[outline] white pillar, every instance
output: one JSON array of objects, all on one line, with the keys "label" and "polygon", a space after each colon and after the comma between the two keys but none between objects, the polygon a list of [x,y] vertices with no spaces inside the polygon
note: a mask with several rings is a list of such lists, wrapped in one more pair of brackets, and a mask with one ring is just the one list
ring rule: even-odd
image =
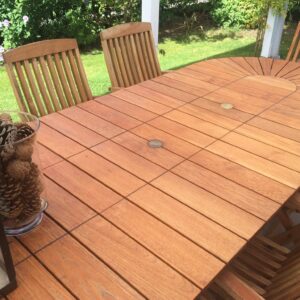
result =
[{"label": "white pillar", "polygon": [[145,22],[150,22],[152,26],[152,29],[154,37],[155,44],[157,47],[158,43],[159,21],[159,8],[160,0],[142,0],[142,21]]},{"label": "white pillar", "polygon": [[275,13],[271,8],[268,13],[267,23],[264,38],[261,54],[261,56],[266,57],[270,57],[279,58],[279,51],[281,40],[283,29],[284,28],[285,16],[279,15]]}]

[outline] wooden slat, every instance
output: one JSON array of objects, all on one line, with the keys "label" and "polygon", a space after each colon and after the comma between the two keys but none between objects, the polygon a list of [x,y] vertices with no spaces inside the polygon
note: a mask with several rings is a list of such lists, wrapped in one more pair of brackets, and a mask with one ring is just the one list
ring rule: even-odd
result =
[{"label": "wooden slat", "polygon": [[193,116],[209,122],[224,128],[231,130],[241,125],[241,122],[234,120],[224,116],[218,114],[195,105],[189,104],[187,104],[179,108],[179,110],[184,112]]},{"label": "wooden slat", "polygon": [[80,144],[86,147],[91,147],[101,142],[105,141],[104,137],[91,130],[67,118],[62,115],[57,113],[53,113],[43,118],[42,122],[56,130],[66,136],[76,141]]},{"label": "wooden slat", "polygon": [[257,75],[257,73],[250,65],[245,59],[246,58],[240,57],[234,57],[230,58],[233,62],[237,64],[241,67],[247,72],[250,74],[255,75]]},{"label": "wooden slat", "polygon": [[119,193],[125,196],[134,191],[143,185],[144,185],[144,182],[122,169],[116,165],[110,162],[98,155],[88,150],[81,153],[70,158],[69,160],[80,168]]},{"label": "wooden slat", "polygon": [[[107,40],[108,48],[109,52],[110,52],[113,71],[117,80],[117,87],[123,87],[125,86],[123,77],[121,71],[121,69],[119,61],[117,57],[116,48],[114,40]],[[108,70],[110,70],[109,68]]]},{"label": "wooden slat", "polygon": [[288,186],[294,188],[298,188],[300,181],[300,174],[296,172],[274,163],[266,159],[265,159],[241,149],[220,141],[219,141],[206,148],[209,150],[232,161],[240,164],[248,168],[261,174],[271,178]]},{"label": "wooden slat", "polygon": [[175,269],[183,274],[201,288],[205,287],[210,280],[211,277],[215,277],[222,267],[223,268],[224,264],[206,251],[198,247],[193,243],[151,216],[139,208],[127,201],[123,201],[105,212],[103,215],[116,225],[153,252],[158,256],[169,264]]},{"label": "wooden slat", "polygon": [[128,78],[129,85],[133,85],[135,82],[133,72],[134,74],[133,68],[134,70],[134,66],[131,65],[131,57],[128,53],[126,45],[126,40],[123,36],[118,39],[121,50],[120,50],[124,59],[123,58],[125,70]]},{"label": "wooden slat", "polygon": [[34,258],[33,257],[28,259],[16,266],[16,269],[18,281],[18,287],[16,290],[9,294],[8,299],[11,300],[27,299],[38,300],[42,299],[46,300],[50,300],[57,299],[65,300],[76,299]]},{"label": "wooden slat", "polygon": [[[201,291],[188,281],[181,275],[176,272],[148,251],[115,227],[100,217],[97,217],[86,223],[74,231],[74,234],[95,253],[98,255],[124,278],[130,282],[135,288],[148,298],[156,299],[163,298],[181,299],[194,298]],[[180,289],[175,289],[174,286],[180,286]],[[152,270],[146,273],[145,270]]]},{"label": "wooden slat", "polygon": [[119,41],[116,37],[116,39],[114,39],[115,50],[116,54],[116,58],[118,59],[118,63],[120,68],[120,75],[122,78],[124,82],[124,86],[126,86],[130,85],[128,78],[128,74],[127,74],[125,65],[124,60],[124,56],[121,52],[120,43],[119,45]]},{"label": "wooden slat", "polygon": [[272,133],[283,137],[289,139],[299,142],[300,142],[300,131],[296,129],[283,125],[285,124],[280,124],[269,120],[258,117],[256,117],[249,121],[248,124],[259,128]]},{"label": "wooden slat", "polygon": [[179,201],[196,210],[202,214],[208,217],[217,223],[232,231],[246,239],[253,236],[259,228],[263,225],[263,221],[249,214],[244,211],[203,189],[178,176],[171,173],[167,173],[152,182],[153,185],[166,193],[179,200]]},{"label": "wooden slat", "polygon": [[276,201],[276,202],[283,203],[284,199],[288,199],[293,192],[293,189],[286,186],[269,178],[251,170],[231,161],[226,159],[221,156],[216,155],[209,151],[203,150],[190,158],[190,160],[200,165],[237,183],[255,191],[267,197]]},{"label": "wooden slat", "polygon": [[193,163],[186,161],[176,167],[171,171],[173,172],[214,194],[247,211],[255,215],[264,220],[268,220],[277,210],[280,206],[275,202],[241,186],[221,176]]},{"label": "wooden slat", "polygon": [[[86,103],[80,105],[80,109],[81,108],[103,119],[124,129],[130,129],[137,126],[141,124],[141,121],[139,121],[125,114],[115,110],[107,106],[103,105],[96,101],[93,101],[93,100]],[[109,101],[110,97],[106,99]],[[105,136],[103,132],[102,135],[104,135]],[[106,134],[110,135],[109,133]]]},{"label": "wooden slat", "polygon": [[187,92],[184,92],[174,88],[169,87],[165,85],[152,81],[146,81],[140,84],[140,85],[144,87],[148,88],[174,98],[182,101],[187,102],[191,101],[197,98],[198,96],[191,94]]},{"label": "wooden slat", "polygon": [[266,100],[262,98],[251,96],[241,92],[237,92],[227,87],[226,88],[222,88],[216,91],[205,96],[205,98],[221,104],[224,103],[229,103],[233,104],[235,108],[244,112],[252,114],[256,114],[260,113],[264,110],[274,104],[270,101]]},{"label": "wooden slat", "polygon": [[30,249],[31,252],[36,252],[51,243],[65,234],[65,231],[47,216],[44,216],[43,220],[39,227],[35,230],[29,235],[24,235],[20,237],[19,238],[22,243],[26,245],[26,247]]},{"label": "wooden slat", "polygon": [[170,112],[165,114],[164,117],[170,119],[186,126],[193,129],[208,135],[215,138],[220,138],[225,135],[228,131],[228,130],[222,127],[221,127],[209,122],[207,122],[201,119],[179,111],[178,110],[174,110]]},{"label": "wooden slat", "polygon": [[[184,82],[176,80],[173,79],[168,77],[165,75],[166,76],[156,77],[158,78],[153,78],[153,81],[172,88],[177,89],[184,92],[188,91],[189,94],[200,97],[210,92],[210,91],[200,87],[196,87]],[[189,78],[187,78],[187,82],[189,81]]]},{"label": "wooden slat", "polygon": [[67,117],[72,120],[77,122],[86,128],[90,129],[99,134],[107,138],[110,138],[123,132],[125,130],[121,128],[90,113],[78,107],[72,107],[67,110],[64,110],[60,112],[63,115]]},{"label": "wooden slat", "polygon": [[72,73],[74,77],[75,82],[78,89],[78,91],[80,95],[80,99],[83,101],[87,101],[88,99],[88,97],[84,89],[84,87],[80,77],[80,75],[77,68],[75,59],[74,54],[72,50],[70,50],[66,52],[66,54],[67,56],[71,67]]},{"label": "wooden slat", "polygon": [[8,77],[12,85],[13,92],[18,104],[20,110],[24,111],[28,111],[28,110],[25,103],[27,103],[26,102],[22,94],[21,89],[18,83],[14,69],[13,64],[9,63],[6,63],[5,66],[6,71],[8,75]]},{"label": "wooden slat", "polygon": [[243,149],[251,153],[252,153],[276,163],[287,167],[300,173],[300,156],[295,155],[275,147],[267,145],[266,144],[244,136],[234,132],[229,133],[229,134],[222,138],[222,140],[230,144]]},{"label": "wooden slat", "polygon": [[300,130],[300,120],[299,115],[300,117],[300,111],[294,110],[296,109],[291,109],[286,106],[282,105],[278,105],[267,111],[263,112],[260,116],[275,122],[283,124],[296,129]]},{"label": "wooden slat", "polygon": [[200,147],[204,147],[213,142],[214,140],[213,138],[200,132],[193,129],[187,127],[178,123],[167,119],[162,117],[159,117],[149,122],[149,124],[161,130],[171,134],[188,142],[189,142],[194,145]]},{"label": "wooden slat", "polygon": [[297,44],[298,39],[299,41],[300,29],[300,24],[299,21],[296,29],[296,30],[294,34],[293,39],[288,52],[286,59],[288,61],[294,58],[293,54],[295,53],[295,48]]},{"label": "wooden slat", "polygon": [[131,130],[134,134],[139,136],[147,140],[156,139],[162,140],[164,144],[164,148],[178,155],[182,156],[186,158],[190,156],[200,150],[201,149],[181,139],[153,127],[146,124],[137,127]]},{"label": "wooden slat", "polygon": [[273,59],[263,58],[265,57],[259,57],[259,61],[261,65],[264,75],[270,75],[271,73],[272,66],[273,62]]},{"label": "wooden slat", "polygon": [[70,62],[65,51],[61,53],[61,58],[64,69],[68,82],[73,98],[73,99],[75,102],[75,104],[81,103],[82,102],[79,96],[77,88],[75,85],[74,77],[72,76],[75,74],[72,74],[70,66]]},{"label": "wooden slat", "polygon": [[141,121],[145,122],[153,118],[158,115],[154,113],[144,109],[138,106],[130,104],[129,103],[118,98],[113,96],[107,95],[109,96],[105,96],[95,99],[95,100],[100,103],[108,106],[114,109],[122,112]]},{"label": "wooden slat", "polygon": [[143,74],[139,60],[138,55],[138,51],[136,47],[135,40],[133,35],[130,35],[128,38],[129,43],[131,48],[132,53],[132,57],[134,62],[136,66],[137,71],[137,75],[140,83],[146,79],[143,77]]},{"label": "wooden slat", "polygon": [[59,162],[63,160],[63,158],[59,156],[44,146],[40,144],[37,144],[36,147],[35,151],[33,154],[33,161],[37,163],[41,169],[44,169]]},{"label": "wooden slat", "polygon": [[73,101],[69,86],[67,82],[67,79],[63,68],[59,54],[55,54],[54,57],[55,64],[60,80],[68,105],[69,106],[70,106],[74,105],[74,101]]},{"label": "wooden slat", "polygon": [[[46,107],[51,106],[51,101],[46,88],[41,71],[40,70],[39,64],[36,58],[35,58],[33,59],[32,60],[32,66],[35,77],[39,88],[39,90],[43,99],[44,100],[40,102],[43,107],[43,103],[47,103]],[[43,115],[47,114],[44,111]]]},{"label": "wooden slat", "polygon": [[[39,57],[39,59],[38,60],[41,67],[42,72],[47,88],[47,89],[49,92],[50,97],[52,101],[52,103],[54,103],[58,100],[56,100],[55,89],[52,81],[50,77],[49,70],[45,59],[43,58],[45,57]],[[45,102],[46,108],[47,106],[48,113],[50,113],[54,112],[54,110],[50,102]]]},{"label": "wooden slat", "polygon": [[170,169],[183,160],[183,158],[163,148],[150,148],[148,145],[148,141],[133,134],[129,132],[126,132],[114,138],[113,137],[113,141],[145,158],[161,166],[166,169]]},{"label": "wooden slat", "polygon": [[47,267],[80,299],[98,299],[105,298],[136,299],[144,299],[140,294],[131,287],[108,267],[94,256],[74,239],[69,236],[66,236],[56,242],[38,253],[38,256]]},{"label": "wooden slat", "polygon": [[46,59],[50,71],[51,77],[59,100],[58,102],[56,97],[52,98],[53,104],[56,109],[56,110],[60,110],[60,105],[62,108],[66,108],[68,107],[65,96],[63,94],[62,88],[59,79],[52,56],[51,55],[47,55]]},{"label": "wooden slat", "polygon": [[[71,230],[90,219],[97,214],[77,198],[63,188],[47,177],[45,176],[44,180],[46,188],[46,191],[44,197],[46,197],[49,204],[47,209],[47,213],[53,218],[62,226],[68,230]],[[46,174],[50,176],[55,177],[53,174],[54,172],[53,168],[46,170]],[[68,187],[68,183],[64,181],[64,187]],[[57,178],[60,185],[62,182],[58,176]],[[93,199],[88,199],[89,203],[91,203]],[[71,191],[74,195],[77,192]]]},{"label": "wooden slat", "polygon": [[157,177],[166,171],[166,170],[159,166],[130,151],[123,147],[111,141],[108,141],[96,146],[92,148],[92,152],[93,151],[116,164],[121,167],[132,173],[138,177],[146,181],[150,181]]},{"label": "wooden slat", "polygon": [[80,55],[78,48],[77,46],[74,50],[75,54],[75,58],[76,60],[77,66],[80,76],[80,78],[84,87],[87,97],[88,101],[89,100],[93,98],[90,87],[88,83],[87,77],[81,60]]},{"label": "wooden slat", "polygon": [[80,152],[84,150],[85,148],[76,142],[72,140],[53,129],[44,124],[42,124],[39,131],[38,140],[41,144],[45,146],[51,150],[55,153],[65,158]]},{"label": "wooden slat", "polygon": [[139,85],[135,85],[126,89],[126,90],[138,95],[142,96],[151,100],[162,104],[173,108],[177,108],[179,106],[183,105],[185,102],[179,100],[149,89]]},{"label": "wooden slat", "polygon": [[259,59],[255,57],[245,57],[245,59],[249,64],[255,71],[258,75],[263,75],[263,71],[261,66],[260,63]]},{"label": "wooden slat", "polygon": [[159,103],[153,101],[144,97],[130,92],[126,90],[121,90],[114,93],[114,96],[137,106],[139,106],[154,113],[161,114],[163,114],[171,110],[171,108]]},{"label": "wooden slat", "polygon": [[17,62],[15,65],[17,74],[18,76],[23,93],[28,105],[29,111],[33,114],[37,116],[38,114],[38,112],[31,96],[29,87],[25,78],[21,63]]},{"label": "wooden slat", "polygon": [[37,89],[36,82],[33,76],[32,70],[31,69],[30,64],[26,59],[23,64],[24,66],[25,72],[27,76],[28,81],[33,97],[35,98],[36,104],[37,110],[38,108],[39,115],[45,115],[46,113],[39,93]]},{"label": "wooden slat", "polygon": [[[182,204],[159,190],[148,185],[129,196],[129,199],[145,210],[173,228],[185,236],[192,240],[215,256],[226,262],[232,255],[245,244],[245,240],[244,240],[213,221]],[[219,251],[221,246],[223,250]]]},{"label": "wooden slat", "polygon": [[137,54],[143,76],[144,80],[150,79],[151,77],[149,76],[146,63],[145,58],[143,55],[143,51],[140,38],[140,36],[137,32],[137,34],[132,35],[134,42],[135,40],[135,45],[137,50]]},{"label": "wooden slat", "polygon": [[250,114],[236,109],[234,107],[230,110],[226,110],[221,107],[219,103],[207,99],[201,98],[200,98],[191,102],[191,104],[195,105],[223,116],[242,122],[248,121],[250,119],[254,116]]},{"label": "wooden slat", "polygon": [[[153,50],[151,46],[151,44],[149,40],[149,36],[147,32],[144,32],[140,33],[142,41],[142,45],[144,45],[145,51],[145,55],[147,58],[147,59],[149,66],[149,71],[151,75],[151,78],[161,75],[160,74],[159,70],[157,70],[157,64],[156,66],[157,60],[155,59],[155,55],[153,55]],[[155,50],[156,52],[156,49]]]},{"label": "wooden slat", "polygon": [[244,135],[264,143],[281,149],[287,152],[289,152],[295,154],[295,155],[299,155],[300,151],[300,143],[292,140],[273,133],[263,130],[260,129],[256,127],[245,124],[244,125],[236,129],[236,133],[237,132]]},{"label": "wooden slat", "polygon": [[13,238],[11,239],[13,240],[9,241],[9,247],[12,257],[14,265],[16,265],[28,258],[31,254],[26,249],[17,239]]},{"label": "wooden slat", "polygon": [[[116,203],[122,199],[122,197],[114,192],[98,181],[74,166],[66,161],[60,163],[45,170],[45,174],[59,185],[61,185],[65,190],[73,195],[94,210],[98,212],[101,212]],[[81,184],[77,185],[79,181]],[[54,189],[59,190],[57,187]],[[57,195],[57,192],[53,194]]]}]

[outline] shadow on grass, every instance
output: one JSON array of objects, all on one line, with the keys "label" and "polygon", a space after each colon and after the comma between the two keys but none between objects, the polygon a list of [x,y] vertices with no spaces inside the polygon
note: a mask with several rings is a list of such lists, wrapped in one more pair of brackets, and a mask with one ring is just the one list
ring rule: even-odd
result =
[{"label": "shadow on grass", "polygon": [[233,50],[221,53],[216,55],[205,57],[204,59],[198,60],[193,61],[186,64],[181,64],[171,69],[174,70],[175,70],[201,61],[212,59],[228,57],[233,57],[250,56],[254,56],[255,43],[252,43],[248,45],[243,47],[237,48]]}]

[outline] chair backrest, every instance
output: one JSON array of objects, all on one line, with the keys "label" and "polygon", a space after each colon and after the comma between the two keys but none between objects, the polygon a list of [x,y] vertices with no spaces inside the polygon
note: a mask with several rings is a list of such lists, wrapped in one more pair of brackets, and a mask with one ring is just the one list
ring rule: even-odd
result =
[{"label": "chair backrest", "polygon": [[19,107],[22,111],[26,111],[38,116],[42,116],[71,106],[92,99],[92,95],[87,80],[80,56],[76,39],[54,39],[29,44],[13,49],[3,54],[7,72],[11,82]]},{"label": "chair backrest", "polygon": [[296,31],[293,38],[291,45],[289,49],[288,54],[286,58],[286,60],[293,61],[297,61],[300,56],[300,22],[298,22],[298,27],[297,25]]},{"label": "chair backrest", "polygon": [[100,36],[106,62],[113,89],[130,86],[138,83],[161,75],[161,70],[159,64],[155,47],[150,23],[139,22],[141,23],[129,23],[115,26],[105,30],[100,33]]}]

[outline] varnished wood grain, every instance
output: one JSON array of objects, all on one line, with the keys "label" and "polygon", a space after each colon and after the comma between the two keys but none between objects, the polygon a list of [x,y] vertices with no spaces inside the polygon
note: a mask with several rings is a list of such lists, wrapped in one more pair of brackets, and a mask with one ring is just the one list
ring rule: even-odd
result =
[{"label": "varnished wood grain", "polygon": [[63,229],[47,216],[44,216],[43,220],[40,226],[38,227],[28,235],[24,235],[20,237],[19,236],[20,241],[26,245],[30,250],[31,252],[35,252],[46,246],[50,243],[54,241],[59,238],[65,234],[65,232]]},{"label": "varnished wood grain", "polygon": [[72,157],[69,160],[81,169],[97,179],[98,180],[119,193],[124,196],[134,191],[143,185],[144,185],[144,182],[128,172],[122,169],[118,166],[101,157],[101,156],[88,150],[80,154]]},{"label": "varnished wood grain", "polygon": [[7,299],[12,300],[28,299],[37,300],[43,299],[48,300],[55,300],[59,299],[63,300],[67,300],[76,299],[34,258],[30,258],[16,266],[16,270],[18,283],[18,288],[10,294]]},{"label": "varnished wood grain", "polygon": [[[122,199],[122,197],[107,187],[78,168],[74,166],[66,161],[64,161],[52,167],[48,168],[45,172],[45,174],[58,184],[62,185],[67,191],[75,196],[93,209],[99,212],[104,210]],[[52,198],[55,195],[51,194]],[[76,209],[76,206],[73,208]]]},{"label": "varnished wood grain", "polygon": [[[245,244],[245,240],[244,240],[228,230],[202,215],[157,189],[148,185],[129,196],[129,199],[148,212],[192,240],[203,248],[224,261],[227,262],[229,258]],[[223,250],[220,252],[219,250],[221,246]]]},{"label": "varnished wood grain", "polygon": [[238,184],[231,181],[196,164],[186,161],[174,168],[172,171],[173,172],[187,179],[214,194],[249,212],[267,221],[277,210],[280,206],[276,203],[252,191],[245,188]]},{"label": "varnished wood grain", "polygon": [[46,248],[39,252],[38,256],[47,267],[80,299],[143,299],[143,297],[125,282],[107,266],[93,255],[86,249],[70,236],[65,236]]},{"label": "varnished wood grain", "polygon": [[[47,209],[47,213],[53,218],[61,225],[68,230],[70,230],[78,226],[97,214],[94,211],[83,203],[81,201],[66,190],[47,177],[45,177],[44,181],[46,188],[46,193],[45,197],[49,203],[49,205]],[[67,182],[63,181],[65,188],[69,187],[68,186]],[[87,202],[91,203],[92,200],[88,199]],[[97,209],[98,205],[95,205],[94,209]],[[60,184],[62,183],[59,179],[57,180]],[[71,193],[76,194],[73,189]],[[51,171],[47,174],[51,175]]]},{"label": "varnished wood grain", "polygon": [[189,278],[194,283],[201,288],[205,287],[210,280],[209,278],[214,277],[223,267],[223,263],[209,254],[209,253],[198,247],[193,243],[178,233],[151,216],[136,206],[127,201],[123,201],[118,204],[104,213],[104,216],[135,239],[142,243],[146,247],[152,251],[177,270]]},{"label": "varnished wood grain", "polygon": [[[129,237],[101,217],[97,217],[86,223],[74,231],[74,234],[85,244],[104,260],[114,270],[115,270],[125,278],[144,295],[148,298],[163,298],[182,299],[193,298],[201,291],[183,277]],[[175,290],[174,286],[178,286]]]}]

